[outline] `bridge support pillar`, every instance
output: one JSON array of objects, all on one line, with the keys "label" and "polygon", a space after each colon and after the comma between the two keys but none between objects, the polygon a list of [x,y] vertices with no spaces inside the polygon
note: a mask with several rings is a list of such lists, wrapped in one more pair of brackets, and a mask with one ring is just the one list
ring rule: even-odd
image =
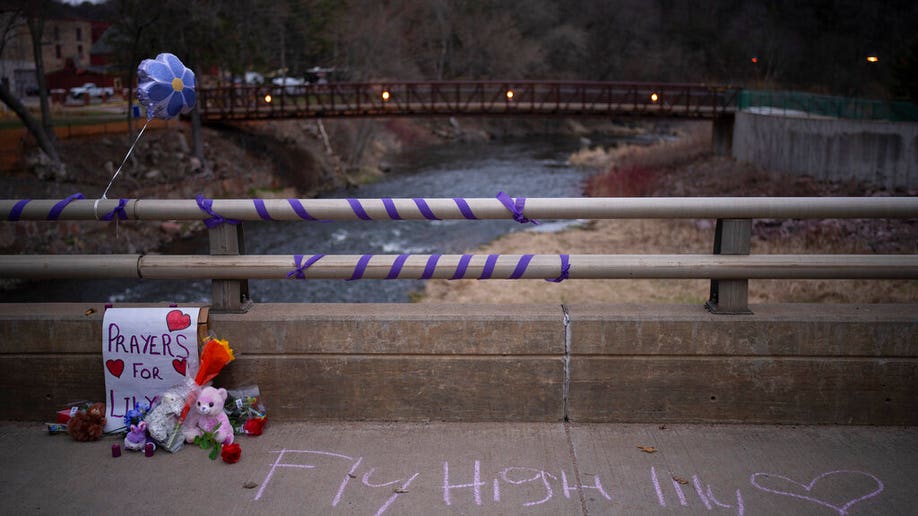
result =
[{"label": "bridge support pillar", "polygon": [[730,157],[732,153],[733,135],[735,123],[735,116],[721,116],[713,119],[712,136],[712,141],[714,154],[718,156]]},{"label": "bridge support pillar", "polygon": [[[244,313],[251,307],[252,303],[249,297],[247,279],[231,280],[213,279],[212,284],[212,311],[220,313]],[[211,255],[234,255],[245,254],[243,225],[222,224],[209,230],[209,238]]]},{"label": "bridge support pillar", "polygon": [[[719,280],[715,279],[711,281],[709,301],[705,305],[710,312],[718,314],[751,314],[748,305],[748,279]],[[750,253],[752,219],[717,219],[713,255],[746,255]]]}]

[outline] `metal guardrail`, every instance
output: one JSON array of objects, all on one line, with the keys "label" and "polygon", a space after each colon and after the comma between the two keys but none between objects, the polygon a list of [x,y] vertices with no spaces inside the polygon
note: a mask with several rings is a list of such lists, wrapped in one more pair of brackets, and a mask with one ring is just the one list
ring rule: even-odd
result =
[{"label": "metal guardrail", "polygon": [[[123,220],[207,220],[217,214],[223,218],[245,221],[268,220],[386,220],[461,219],[506,219],[513,214],[499,198],[488,198],[271,199],[136,199],[0,200],[0,213],[17,220],[102,220],[106,215],[117,216]],[[524,198],[525,217],[539,219],[692,218],[918,218],[918,197],[728,197],[588,198]]]},{"label": "metal guardrail", "polygon": [[[201,197],[193,200],[83,199],[77,195],[61,200],[0,200],[0,213],[6,213],[6,221],[37,220],[203,220],[210,229],[211,255],[0,255],[0,277],[25,278],[80,278],[213,279],[215,310],[242,311],[248,302],[246,279],[546,279],[552,281],[571,279],[703,278],[712,280],[708,309],[718,313],[748,313],[748,279],[918,279],[918,255],[749,255],[752,218],[918,218],[918,197],[655,198],[512,198],[503,192],[495,198],[311,199],[208,199]],[[437,255],[244,255],[242,221],[509,219],[525,224],[540,219],[717,218],[712,255]]]},{"label": "metal guardrail", "polygon": [[918,104],[902,101],[889,101],[813,94],[809,93],[789,91],[743,90],[738,94],[738,108],[742,110],[756,109],[786,115],[825,117],[861,120],[912,121],[918,121]]},{"label": "metal guardrail", "polygon": [[735,112],[740,88],[701,84],[625,82],[542,81],[520,80],[516,81],[442,81],[420,82],[391,81],[274,86],[235,86],[197,89],[198,108],[204,121],[217,121],[251,119],[388,116],[444,116],[453,115],[522,116],[526,115],[557,116],[662,115],[668,116],[712,118]]}]

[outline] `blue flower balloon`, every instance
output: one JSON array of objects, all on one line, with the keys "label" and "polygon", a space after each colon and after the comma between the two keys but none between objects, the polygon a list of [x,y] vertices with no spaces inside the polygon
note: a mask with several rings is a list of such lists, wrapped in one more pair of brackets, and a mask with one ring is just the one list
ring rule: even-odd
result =
[{"label": "blue flower balloon", "polygon": [[172,119],[180,113],[188,113],[193,109],[196,100],[195,91],[195,77],[193,71],[189,69],[174,55],[170,53],[161,53],[154,59],[144,59],[137,68],[138,80],[137,97],[146,108],[148,121],[153,118]]}]

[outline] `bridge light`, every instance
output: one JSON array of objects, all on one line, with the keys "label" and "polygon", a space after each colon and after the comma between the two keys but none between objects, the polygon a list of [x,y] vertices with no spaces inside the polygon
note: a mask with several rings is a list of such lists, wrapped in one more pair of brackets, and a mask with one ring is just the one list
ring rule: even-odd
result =
[{"label": "bridge light", "polygon": [[514,95],[514,93],[512,89],[508,89],[505,94],[508,101],[510,101],[513,99]]},{"label": "bridge light", "polygon": [[878,56],[875,55],[875,54],[871,54],[866,57],[867,62],[873,63],[877,63],[879,61]]},{"label": "bridge light", "polygon": [[384,102],[388,102],[390,100],[391,96],[390,92],[387,90],[383,90],[381,94],[381,97]]},{"label": "bridge light", "polygon": [[656,92],[652,92],[650,96],[650,99],[652,103],[654,103],[658,102],[659,98],[659,96]]},{"label": "bridge light", "polygon": [[273,100],[271,95],[269,94],[267,94],[264,96],[264,100],[265,102],[270,104],[272,101]]}]

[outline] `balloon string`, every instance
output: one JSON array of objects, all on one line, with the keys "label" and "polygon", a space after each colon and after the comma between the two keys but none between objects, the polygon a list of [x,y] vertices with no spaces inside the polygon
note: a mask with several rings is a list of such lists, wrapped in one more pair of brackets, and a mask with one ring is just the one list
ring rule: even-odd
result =
[{"label": "balloon string", "polygon": [[149,118],[143,126],[135,139],[132,144],[118,168],[115,172],[108,185],[103,193],[99,199],[107,199],[106,195],[112,186],[115,179],[119,174],[127,160],[133,151],[136,145],[143,133],[149,122]]}]

